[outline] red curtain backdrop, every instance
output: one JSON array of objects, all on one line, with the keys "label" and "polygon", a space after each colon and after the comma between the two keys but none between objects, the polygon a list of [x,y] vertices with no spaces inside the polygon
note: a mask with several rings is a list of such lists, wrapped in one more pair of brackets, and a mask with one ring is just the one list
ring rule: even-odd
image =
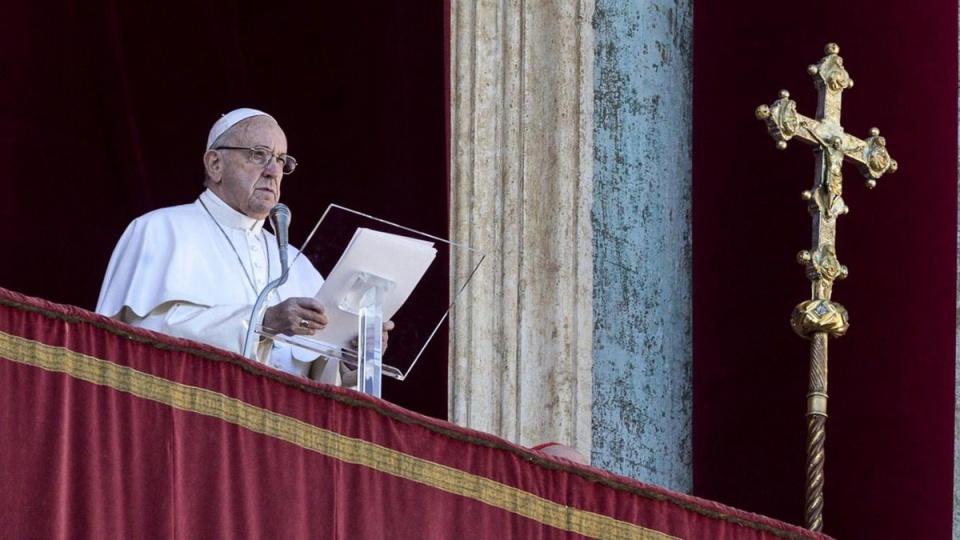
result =
[{"label": "red curtain backdrop", "polygon": [[587,537],[637,539],[703,538],[740,540],[826,538],[783,523],[560,460],[350,391],[305,381],[212,348],[128,327],[78,309],[37,300],[0,289],[0,529],[6,538],[456,538],[543,539]]},{"label": "red curtain backdrop", "polygon": [[755,0],[695,2],[694,145],[694,487],[697,495],[802,524],[805,480],[805,417],[810,343],[794,335],[788,323],[793,306],[810,297],[810,285],[794,256],[810,246],[810,219],[799,193],[812,187],[814,158],[809,147],[795,140],[781,153],[753,113],[757,106],[774,102],[780,89],[788,89],[802,114],[814,116],[818,99],[806,66],[819,62],[826,44],[834,41],[856,86],[843,92],[842,124],[847,132],[864,139],[872,127],[878,126],[900,168],[869,191],[854,166],[844,165],[844,198],[852,211],[838,221],[837,254],[851,275],[833,286],[833,299],[848,308],[852,322],[847,335],[829,344],[829,416],[826,429],[825,532],[840,538],[950,538],[953,500],[957,157],[957,4],[948,2],[914,3],[868,0],[791,3]]},{"label": "red curtain backdrop", "polygon": [[[159,207],[191,202],[202,190],[202,155],[208,130],[219,115],[242,105],[271,112],[283,126],[301,167],[283,183],[283,201],[292,208],[291,243],[302,242],[329,203],[336,203],[443,237],[447,235],[445,23],[448,11],[443,2],[393,2],[373,8],[365,3],[284,1],[264,3],[217,0],[198,2],[54,2],[6,4],[0,23],[0,159],[3,163],[0,223],[8,233],[0,236],[0,252],[7,254],[0,268],[0,286],[55,301],[93,309],[113,245],[132,218]],[[384,393],[391,400],[437,417],[446,417],[446,337],[441,331],[409,380],[400,385],[387,380]],[[414,315],[400,313],[396,339],[402,340],[403,320],[414,321]],[[447,283],[431,283],[438,290],[447,291]],[[445,305],[445,295],[437,295],[438,305]]]}]

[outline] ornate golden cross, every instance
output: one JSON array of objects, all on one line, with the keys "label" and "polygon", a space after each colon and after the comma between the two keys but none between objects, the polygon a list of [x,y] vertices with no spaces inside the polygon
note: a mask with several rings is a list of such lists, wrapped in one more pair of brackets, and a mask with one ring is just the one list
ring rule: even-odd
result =
[{"label": "ornate golden cross", "polygon": [[853,87],[853,83],[843,65],[838,45],[830,43],[825,48],[826,55],[818,64],[807,67],[820,95],[815,119],[797,114],[796,105],[785,89],[779,93],[780,98],[770,106],[763,105],[757,108],[755,117],[765,121],[778,149],[785,149],[788,141],[794,137],[813,146],[816,162],[813,189],[801,193],[813,220],[812,251],[803,250],[797,255],[798,262],[805,266],[806,274],[811,281],[812,299],[801,303],[794,309],[790,324],[798,334],[811,340],[810,375],[807,405],[807,442],[805,526],[812,531],[822,531],[824,445],[827,402],[827,341],[829,336],[842,337],[849,325],[847,311],[839,304],[831,301],[833,281],[847,277],[847,268],[838,263],[835,244],[837,218],[849,211],[842,198],[842,165],[844,161],[852,162],[867,179],[866,186],[872,189],[883,174],[896,172],[897,164],[887,152],[885,140],[876,128],[870,129],[870,137],[865,140],[846,134],[840,124],[842,90]]}]

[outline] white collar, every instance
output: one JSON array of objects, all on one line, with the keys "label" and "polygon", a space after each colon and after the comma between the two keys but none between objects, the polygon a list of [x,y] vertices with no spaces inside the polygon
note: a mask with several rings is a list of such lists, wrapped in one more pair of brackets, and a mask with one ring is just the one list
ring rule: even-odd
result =
[{"label": "white collar", "polygon": [[208,188],[199,197],[213,217],[221,226],[233,229],[252,232],[254,234],[259,234],[264,224],[264,219],[258,220],[236,211],[219,198],[217,195]]}]

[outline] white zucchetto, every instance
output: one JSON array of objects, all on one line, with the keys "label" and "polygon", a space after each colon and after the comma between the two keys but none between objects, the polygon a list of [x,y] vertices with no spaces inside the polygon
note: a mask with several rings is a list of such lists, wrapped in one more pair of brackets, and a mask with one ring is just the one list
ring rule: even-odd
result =
[{"label": "white zucchetto", "polygon": [[255,116],[266,116],[273,119],[272,116],[262,111],[250,108],[238,108],[224,115],[215,122],[209,133],[207,141],[207,150],[211,149],[218,138],[225,132],[238,123],[248,118]]}]

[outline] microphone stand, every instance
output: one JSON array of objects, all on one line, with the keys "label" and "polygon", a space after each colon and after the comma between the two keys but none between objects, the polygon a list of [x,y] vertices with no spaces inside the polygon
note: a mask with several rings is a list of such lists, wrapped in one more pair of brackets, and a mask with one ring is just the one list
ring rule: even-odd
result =
[{"label": "microphone stand", "polygon": [[[247,330],[246,338],[243,352],[243,356],[256,360],[256,351],[253,345],[255,338],[255,331],[256,321],[261,320],[266,309],[265,300],[270,293],[284,283],[288,279],[289,268],[284,270],[279,278],[269,283],[262,291],[259,295],[255,303],[252,311],[250,323]],[[254,353],[253,357],[250,354],[252,349]]]},{"label": "microphone stand", "polygon": [[270,213],[270,219],[278,239],[278,248],[282,271],[280,277],[266,285],[259,295],[253,307],[244,345],[243,356],[257,361],[255,344],[255,328],[258,321],[262,320],[266,309],[265,302],[269,294],[287,281],[289,273],[287,254],[287,231],[290,219],[290,212],[287,206],[282,204],[276,204]]}]

